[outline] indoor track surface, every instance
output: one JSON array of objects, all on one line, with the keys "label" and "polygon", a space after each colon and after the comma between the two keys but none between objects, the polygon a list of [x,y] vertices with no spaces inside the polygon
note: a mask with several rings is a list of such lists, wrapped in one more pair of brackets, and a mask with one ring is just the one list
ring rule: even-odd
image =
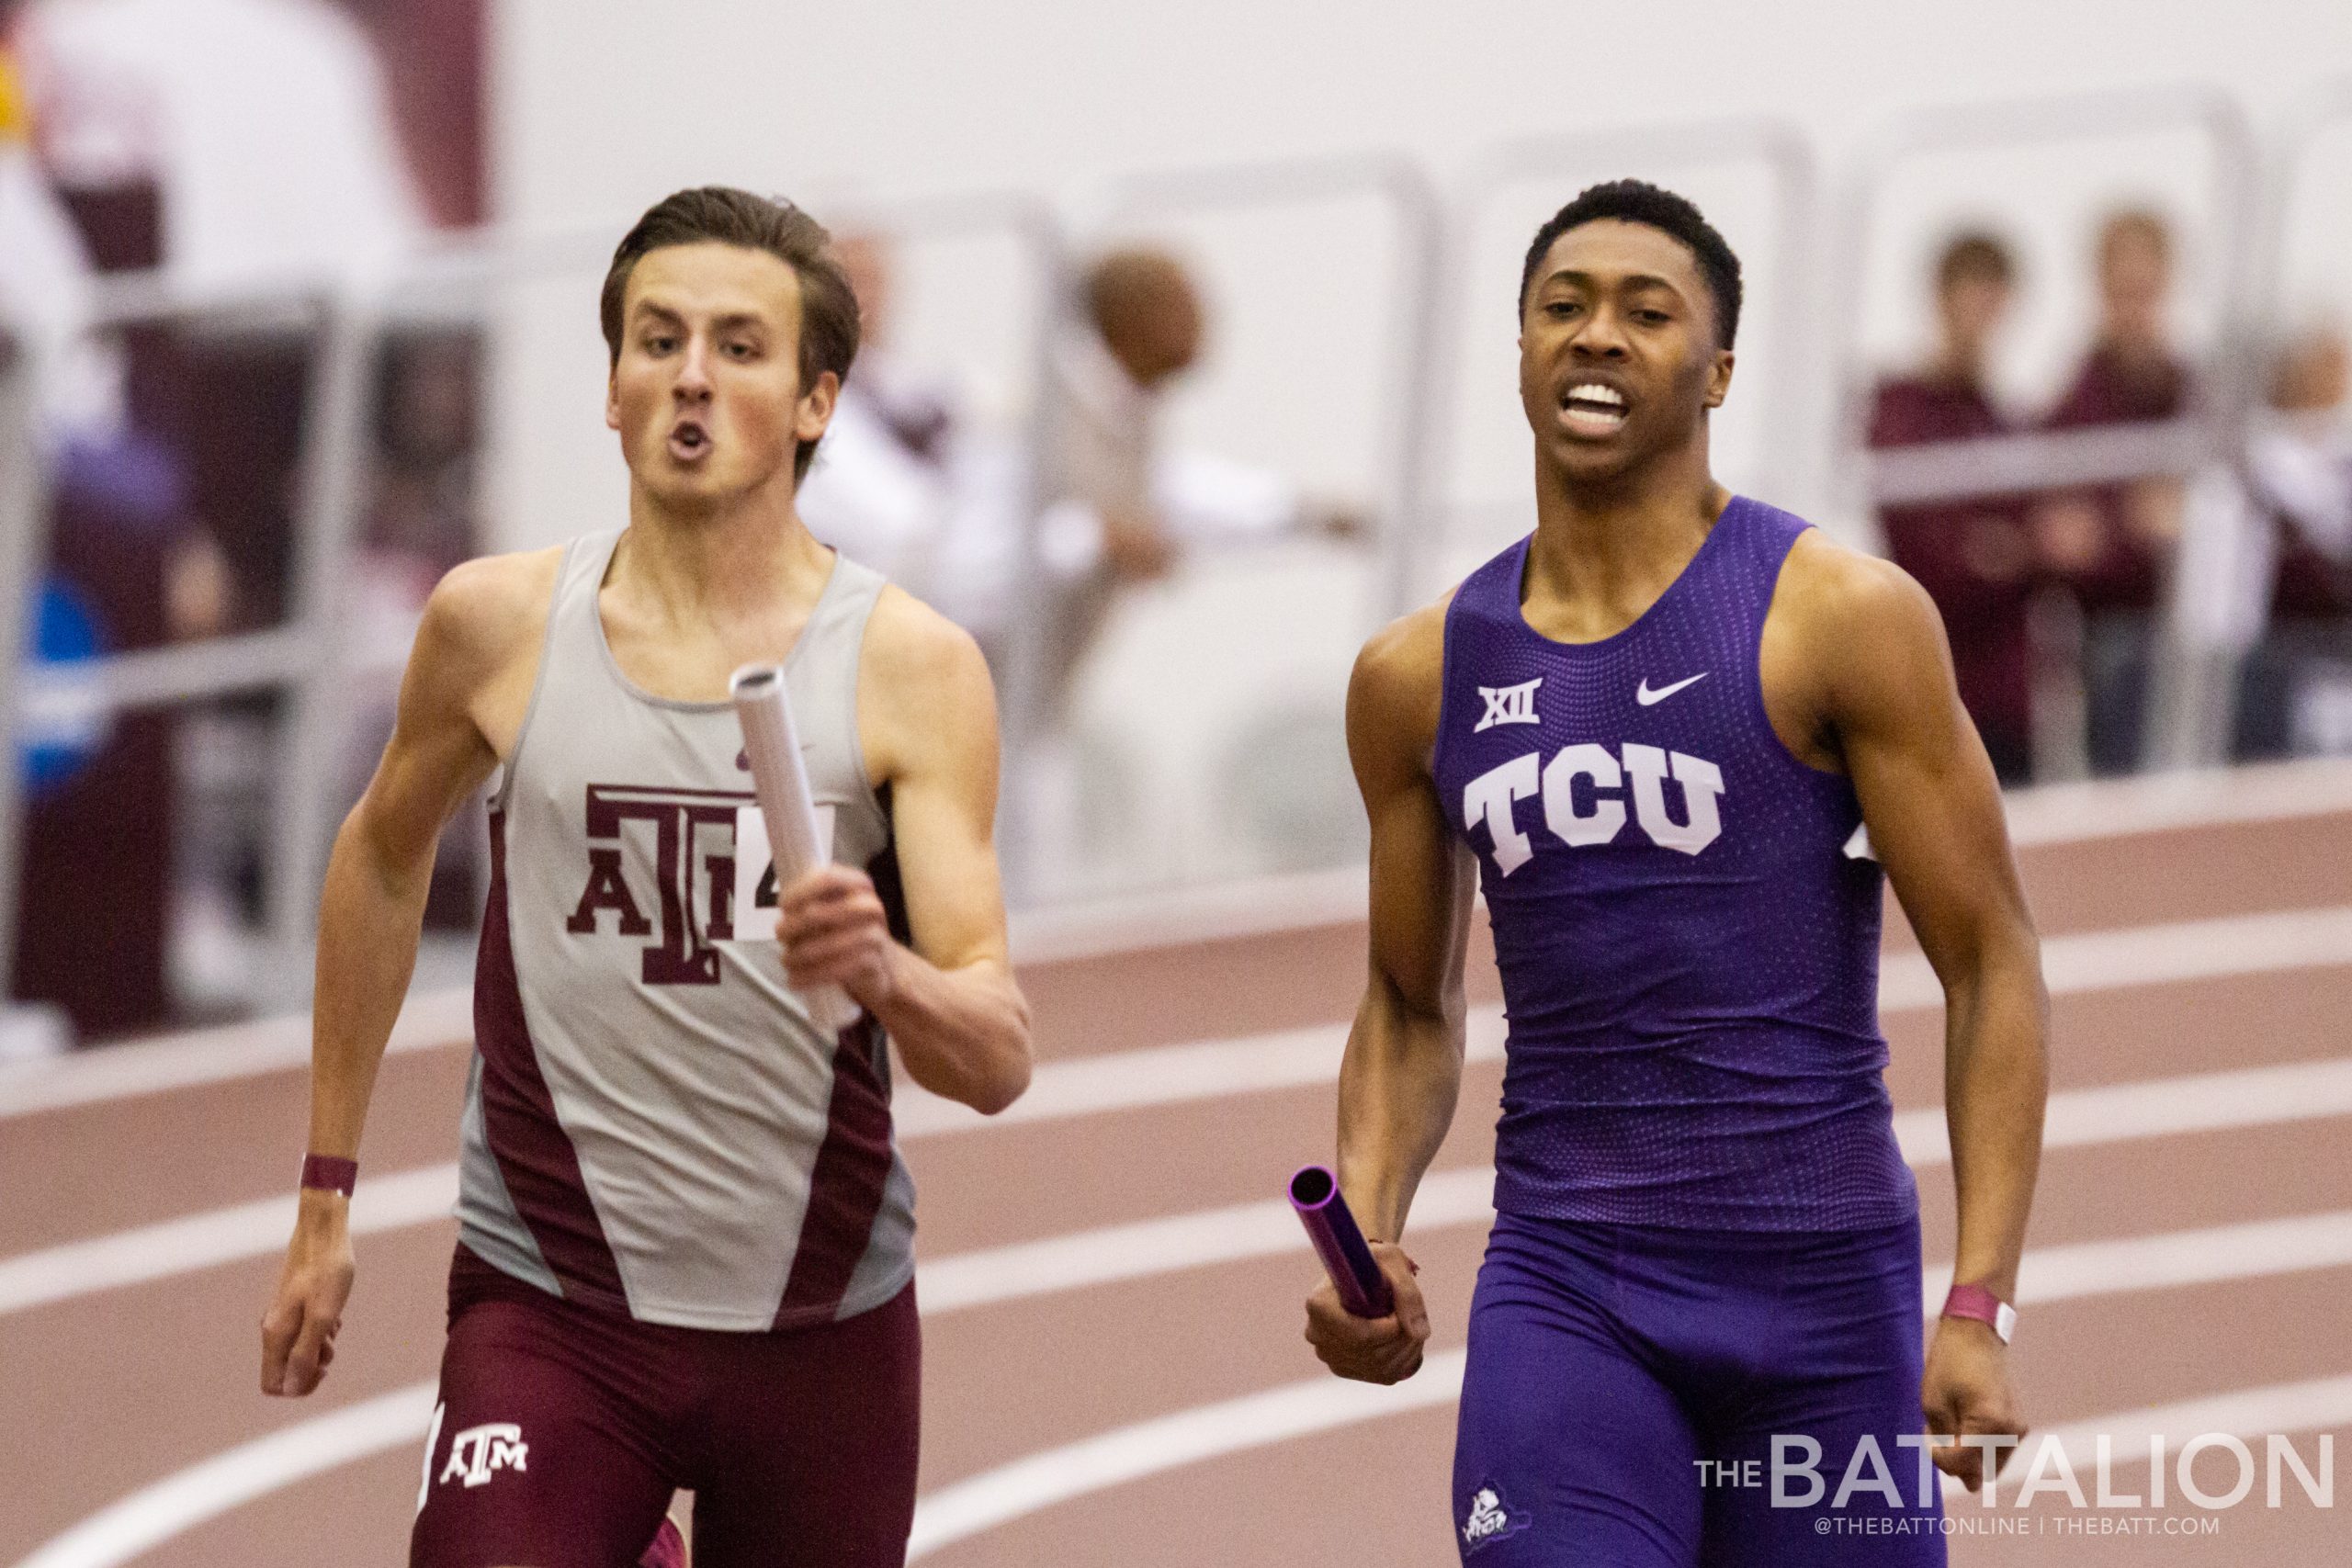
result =
[{"label": "indoor track surface", "polygon": [[[1015,945],[1037,1021],[1040,1066],[1028,1098],[993,1122],[901,1087],[899,1129],[920,1186],[927,1399],[917,1558],[943,1568],[1272,1568],[1448,1563],[1453,1409],[1467,1304],[1484,1236],[1502,1026],[1482,936],[1471,969],[1470,1059],[1457,1126],[1423,1190],[1408,1235],[1436,1321],[1429,1364],[1393,1392],[1327,1378],[1299,1337],[1315,1264],[1279,1196],[1294,1167],[1331,1154],[1335,1066],[1363,977],[1361,874],[1182,897],[1023,924]],[[2053,1098],[2013,1364],[2032,1421],[2066,1435],[2088,1492],[2096,1432],[2115,1434],[2114,1490],[2146,1495],[2148,1433],[2287,1433],[2306,1464],[2352,1428],[2352,766],[2315,764],[2193,779],[2052,788],[2014,797],[2011,812],[2054,1001]],[[0,1564],[248,1567],[402,1562],[440,1343],[459,1096],[469,1055],[463,997],[413,998],[383,1072],[362,1153],[357,1284],[327,1384],[307,1402],[258,1394],[256,1322],[277,1274],[304,1123],[306,1028],[296,1021],[117,1048],[0,1078]],[[2267,1506],[2258,1438],[2252,1495],[2231,1508],[2074,1509],[2062,1495],[1952,1499],[1956,1564],[2335,1565],[2352,1561],[2352,1495],[2318,1508],[2289,1473],[2280,1507]],[[1940,1125],[1940,993],[1894,916],[1883,983],[1899,1129],[1923,1190],[1930,1293],[1952,1245],[1950,1169]],[[2208,1494],[2227,1491],[2234,1466],[2218,1450],[2195,1467]]]}]

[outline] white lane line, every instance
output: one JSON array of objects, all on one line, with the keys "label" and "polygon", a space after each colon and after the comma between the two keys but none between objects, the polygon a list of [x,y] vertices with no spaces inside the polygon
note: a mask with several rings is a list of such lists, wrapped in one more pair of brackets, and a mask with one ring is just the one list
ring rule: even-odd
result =
[{"label": "white lane line", "polygon": [[[1043,1064],[1024,1098],[994,1119],[904,1084],[894,1111],[903,1135],[944,1134],[1324,1084],[1335,1079],[1348,1031],[1336,1023],[1237,1038],[1140,1049]],[[2044,977],[2052,997],[2096,993],[2154,985],[2352,965],[2352,904],[2313,910],[2229,917],[2056,937],[2043,942]],[[1941,1007],[1942,990],[1923,955],[1889,954],[1882,964],[1882,1011],[1890,1014]],[[1499,1007],[1472,1009],[1467,1020],[1466,1057],[1478,1062],[1501,1060],[1506,1029]]]},{"label": "white lane line", "polygon": [[[903,1084],[898,1112],[902,1134],[951,1133],[1324,1082],[1334,1077],[1348,1029],[1333,1024],[1065,1059],[1041,1065],[1029,1094],[994,1120]],[[2352,904],[2309,910],[2268,912],[2057,936],[2043,942],[2044,973],[2052,996],[2352,964]],[[283,1020],[177,1040],[108,1047],[65,1059],[0,1068],[0,1119],[168,1089],[188,1088],[307,1064],[310,1029],[305,1020]],[[470,1040],[470,999],[464,992],[412,997],[392,1036],[392,1052],[426,1049]],[[1940,1007],[1941,989],[1923,955],[1890,953],[1881,961],[1881,1010],[1897,1013]],[[1499,1060],[1503,1038],[1502,1010],[1491,1006],[1473,1010],[1468,1019],[1471,1060]]]},{"label": "white lane line", "polygon": [[[2352,1057],[2329,1059],[2060,1092],[2049,1100],[2045,1148],[2094,1146],[2157,1136],[2276,1125],[2352,1115]],[[283,1246],[292,1225],[293,1200],[281,1198],[247,1203],[0,1259],[0,1316],[98,1291],[126,1287],[274,1252]],[[363,1182],[353,1207],[355,1235],[393,1230],[446,1217],[457,1201],[457,1168],[452,1164],[414,1169]],[[1041,1067],[1036,1095],[1059,1117],[1168,1101],[1139,1095],[1152,1087],[1147,1075],[1104,1075],[1102,1063],[1083,1061]],[[1290,1082],[1296,1045],[1270,1050],[1258,1057],[1178,1058],[1162,1091],[1181,1100],[1209,1097],[1201,1077],[1229,1070],[1227,1093]],[[1941,1107],[1899,1113],[1894,1126],[1905,1160],[1918,1169],[1947,1165],[1951,1156]],[[1087,1234],[1084,1267],[1100,1268],[1127,1248],[1162,1248],[1180,1242],[1153,1229],[1179,1222],[1158,1220]],[[1048,1269],[1074,1267],[1076,1238],[1063,1236],[998,1250],[1028,1250],[1026,1267]],[[1257,1214],[1261,1235],[1289,1236],[1295,1224],[1280,1201],[1211,1212],[1215,1215]],[[1473,1173],[1445,1172],[1430,1177],[1414,1211],[1416,1224],[1426,1223],[1427,1204],[1456,1202],[1443,1185]],[[900,1129],[910,1138],[941,1130],[911,1117]],[[1061,1089],[1056,1075],[1066,1068],[1078,1075],[1074,1088]],[[1179,1217],[1184,1224],[1211,1224],[1205,1215]],[[1132,1244],[1108,1239],[1132,1232]],[[1491,1036],[1499,1050],[1499,1022]]]},{"label": "white lane line", "polygon": [[[1388,1390],[1321,1377],[1156,1418],[1029,1456],[932,1493],[919,1502],[909,1554],[910,1562],[955,1543],[1065,1502],[1222,1456],[1454,1402],[1465,1370],[1465,1352],[1455,1350],[1430,1356],[1415,1377]],[[2147,1454],[2147,1433],[2165,1432],[2173,1452],[2188,1438],[2209,1432],[2286,1437],[2352,1424],[2352,1376],[2270,1385],[2211,1398],[2097,1417],[2056,1429],[2072,1463],[2089,1466],[2100,1434],[2111,1435],[2119,1459]]]},{"label": "white lane line", "polygon": [[[2018,1303],[2021,1306],[2298,1273],[2352,1265],[2352,1209],[2118,1239],[2030,1249],[2020,1263]],[[1926,1271],[1922,1303],[1930,1316],[1939,1312],[1951,1281],[1949,1265]]]},{"label": "white lane line", "polygon": [[[956,1311],[1060,1291],[1106,1284],[1262,1257],[1306,1251],[1305,1234],[1286,1201],[1273,1200],[1144,1221],[965,1253],[922,1266],[917,1285],[924,1314]],[[1411,1219],[1415,1231],[1491,1221],[1492,1169],[1480,1167],[1439,1171],[1426,1178],[1415,1200]]]},{"label": "white lane line", "polygon": [[[1276,1201],[1199,1212],[970,1252],[922,1266],[917,1281],[925,1314],[952,1312],[1063,1291],[1126,1281],[1308,1249],[1303,1232],[1285,1202]],[[2030,1249],[2020,1266],[2018,1304],[2025,1305],[2352,1266],[2352,1209],[2112,1240]],[[1412,1206],[1411,1234],[1492,1222],[1490,1168],[1472,1168],[1439,1172],[1426,1179]],[[1922,1307],[1932,1316],[1951,1284],[1949,1267],[1926,1274]]]},{"label": "white lane line", "polygon": [[211,1457],[100,1511],[58,1535],[19,1562],[17,1568],[108,1568],[136,1559],[187,1529],[290,1484],[396,1447],[421,1441],[435,1401],[435,1384],[424,1382],[292,1425]]},{"label": "white lane line", "polygon": [[[293,1232],[297,1199],[289,1194],[215,1210],[0,1260],[0,1315],[105,1290],[135,1285],[279,1250]],[[358,1188],[352,1201],[351,1228],[355,1235],[401,1228],[445,1217],[454,1209],[458,1189],[458,1167],[448,1164],[408,1170],[369,1179]]]},{"label": "white lane line", "polygon": [[[2041,944],[2045,981],[2052,997],[2094,993],[2139,987],[2295,971],[2352,964],[2352,904],[2305,910],[2275,911],[2045,937]],[[1942,989],[1923,954],[1890,953],[1882,960],[1880,995],[1883,1014],[1940,1008]]]},{"label": "white lane line", "polygon": [[2098,1438],[2109,1435],[2116,1470],[2148,1460],[2152,1436],[2165,1436],[2166,1452],[2177,1454],[2187,1440],[2211,1432],[2246,1438],[2275,1434],[2283,1438],[2352,1425],[2352,1374],[2259,1387],[2130,1411],[2053,1427],[2049,1435],[2063,1444],[2072,1463],[2086,1471],[2095,1463]]},{"label": "white lane line", "polygon": [[[2043,1140],[2044,1150],[2100,1145],[2147,1138],[2352,1116],[2352,1057],[2329,1058],[2057,1092],[2049,1098]],[[1944,1107],[1897,1113],[1894,1126],[1906,1162],[1918,1169],[1948,1164],[1951,1156]]]},{"label": "white lane line", "polygon": [[2016,792],[2008,796],[2005,807],[2013,843],[2023,847],[2099,840],[2150,833],[2291,819],[2352,811],[2352,764],[2339,759],[2320,759],[2289,763],[2152,774],[2132,779],[2046,785]]},{"label": "white lane line", "polygon": [[1011,949],[1015,964],[1114,956],[1134,952],[1363,922],[1368,903],[1368,868],[1360,863],[1319,871],[1275,874],[1227,883],[1158,890],[1145,895],[1068,904],[1014,914],[1011,919]]},{"label": "white lane line", "polygon": [[910,1562],[957,1541],[1064,1502],[1193,1463],[1368,1421],[1454,1403],[1459,1395],[1466,1353],[1458,1349],[1430,1355],[1415,1377],[1388,1389],[1327,1375],[1156,1418],[1024,1458],[928,1495],[918,1504],[907,1560]]},{"label": "white lane line", "polygon": [[[2352,812],[2352,762],[2320,761],[2049,786],[2014,794],[2007,804],[2012,838],[2021,848]],[[1141,899],[1033,912],[1014,920],[1015,962],[1047,962],[1360,920],[1365,885],[1361,868],[1349,867],[1215,887],[1154,891]],[[298,1017],[270,1020],[0,1070],[0,1118],[300,1067],[309,1057],[309,1020]],[[464,1043],[470,1032],[470,993],[453,991],[411,997],[390,1048],[399,1051]],[[1913,954],[1889,967],[1919,963]],[[1930,995],[1907,1006],[1934,1005]]]},{"label": "white lane line", "polygon": [[[1148,1422],[1025,1460],[934,1494],[919,1511],[915,1537],[925,1551],[1057,1502],[1185,1463],[1453,1398],[1461,1376],[1459,1351],[1436,1356],[1400,1391],[1379,1391],[1325,1378]],[[17,1568],[113,1568],[183,1531],[311,1474],[422,1439],[435,1385],[428,1381],[292,1426],[209,1459],[111,1505],[48,1543]],[[923,1268],[917,1285],[926,1319],[985,1305],[1281,1252],[1306,1252],[1304,1235],[1283,1204],[1245,1205],[949,1258]],[[2020,1276],[2021,1304],[2196,1282],[2267,1277],[2352,1262],[2352,1210],[2333,1213],[2028,1252]],[[1415,1213],[1418,1228],[1486,1222],[1488,1171],[1446,1171],[1424,1187],[1430,1213]],[[1939,1304],[1942,1289],[1930,1285],[1922,1310]],[[1273,1218],[1283,1221],[1283,1246],[1275,1246]]]},{"label": "white lane line", "polygon": [[[307,1066],[311,1055],[311,1020],[302,1016],[271,1019],[156,1040],[106,1046],[59,1058],[0,1067],[0,1120],[29,1113],[227,1081]],[[472,1007],[469,990],[413,993],[406,1001],[388,1043],[389,1055],[471,1043]]]}]

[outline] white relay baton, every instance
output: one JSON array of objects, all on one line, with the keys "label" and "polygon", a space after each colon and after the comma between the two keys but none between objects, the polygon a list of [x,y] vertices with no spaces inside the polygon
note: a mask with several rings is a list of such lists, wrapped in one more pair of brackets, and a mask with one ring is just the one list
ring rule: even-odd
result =
[{"label": "white relay baton", "polygon": [[[816,818],[807,773],[786,691],[783,666],[773,663],[751,663],[734,671],[729,683],[744,738],[758,804],[767,829],[779,891],[818,865],[820,854]],[[834,1034],[855,1021],[861,1010],[838,986],[826,985],[802,994],[812,1019],[822,1029]]]}]

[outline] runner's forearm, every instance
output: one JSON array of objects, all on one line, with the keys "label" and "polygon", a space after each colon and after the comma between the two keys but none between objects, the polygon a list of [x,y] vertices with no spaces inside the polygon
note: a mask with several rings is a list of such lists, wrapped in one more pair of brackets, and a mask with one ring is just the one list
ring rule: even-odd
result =
[{"label": "runner's forearm", "polygon": [[335,840],[322,896],[313,1001],[312,1089],[309,1152],[356,1158],[376,1075],[413,973],[433,865],[433,845],[414,863],[400,863],[370,845],[361,807],[346,819]]},{"label": "runner's forearm", "polygon": [[1375,976],[1352,1028],[1340,1076],[1339,1168],[1341,1187],[1366,1235],[1392,1242],[1400,1238],[1414,1193],[1450,1128],[1460,1088],[1464,1030],[1458,1003],[1447,1013],[1412,1010],[1391,984]]},{"label": "runner's forearm", "polygon": [[1027,1087],[1032,1070],[1028,1005],[1004,964],[989,959],[946,971],[906,947],[893,943],[888,993],[874,999],[872,1009],[898,1047],[910,1077],[924,1089],[992,1115],[1011,1105]]},{"label": "runner's forearm", "polygon": [[1959,1224],[1954,1279],[1985,1285],[2006,1301],[2014,1301],[2017,1274],[2037,1176],[2047,1089],[2047,1003],[2034,946],[2029,935],[1989,954],[1966,981],[1948,987],[1946,1093]]}]

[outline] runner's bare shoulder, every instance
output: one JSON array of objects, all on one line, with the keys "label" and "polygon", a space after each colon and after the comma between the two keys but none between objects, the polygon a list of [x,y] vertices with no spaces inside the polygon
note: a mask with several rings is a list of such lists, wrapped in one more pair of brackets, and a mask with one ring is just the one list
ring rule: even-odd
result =
[{"label": "runner's bare shoulder", "polygon": [[460,564],[443,578],[428,600],[407,672],[402,703],[403,712],[429,726],[443,721],[469,725],[500,762],[512,756],[536,682],[554,586],[565,552],[560,548],[484,557]]},{"label": "runner's bare shoulder", "polygon": [[1351,750],[1361,761],[1368,744],[1425,760],[1435,736],[1442,688],[1444,626],[1453,591],[1450,590],[1442,597],[1392,622],[1372,637],[1358,654],[1350,681],[1347,715]]},{"label": "runner's bare shoulder", "polygon": [[519,660],[534,660],[544,634],[556,577],[564,551],[559,547],[536,551],[488,556],[463,562],[446,574],[431,593],[419,631],[415,659],[434,665],[433,673],[469,685],[495,680]]},{"label": "runner's bare shoulder", "polygon": [[971,633],[896,584],[885,584],[869,617],[861,651],[857,712],[868,774],[877,786],[899,777],[927,757],[956,770],[982,766],[993,779],[997,736],[995,691],[987,661]]}]

